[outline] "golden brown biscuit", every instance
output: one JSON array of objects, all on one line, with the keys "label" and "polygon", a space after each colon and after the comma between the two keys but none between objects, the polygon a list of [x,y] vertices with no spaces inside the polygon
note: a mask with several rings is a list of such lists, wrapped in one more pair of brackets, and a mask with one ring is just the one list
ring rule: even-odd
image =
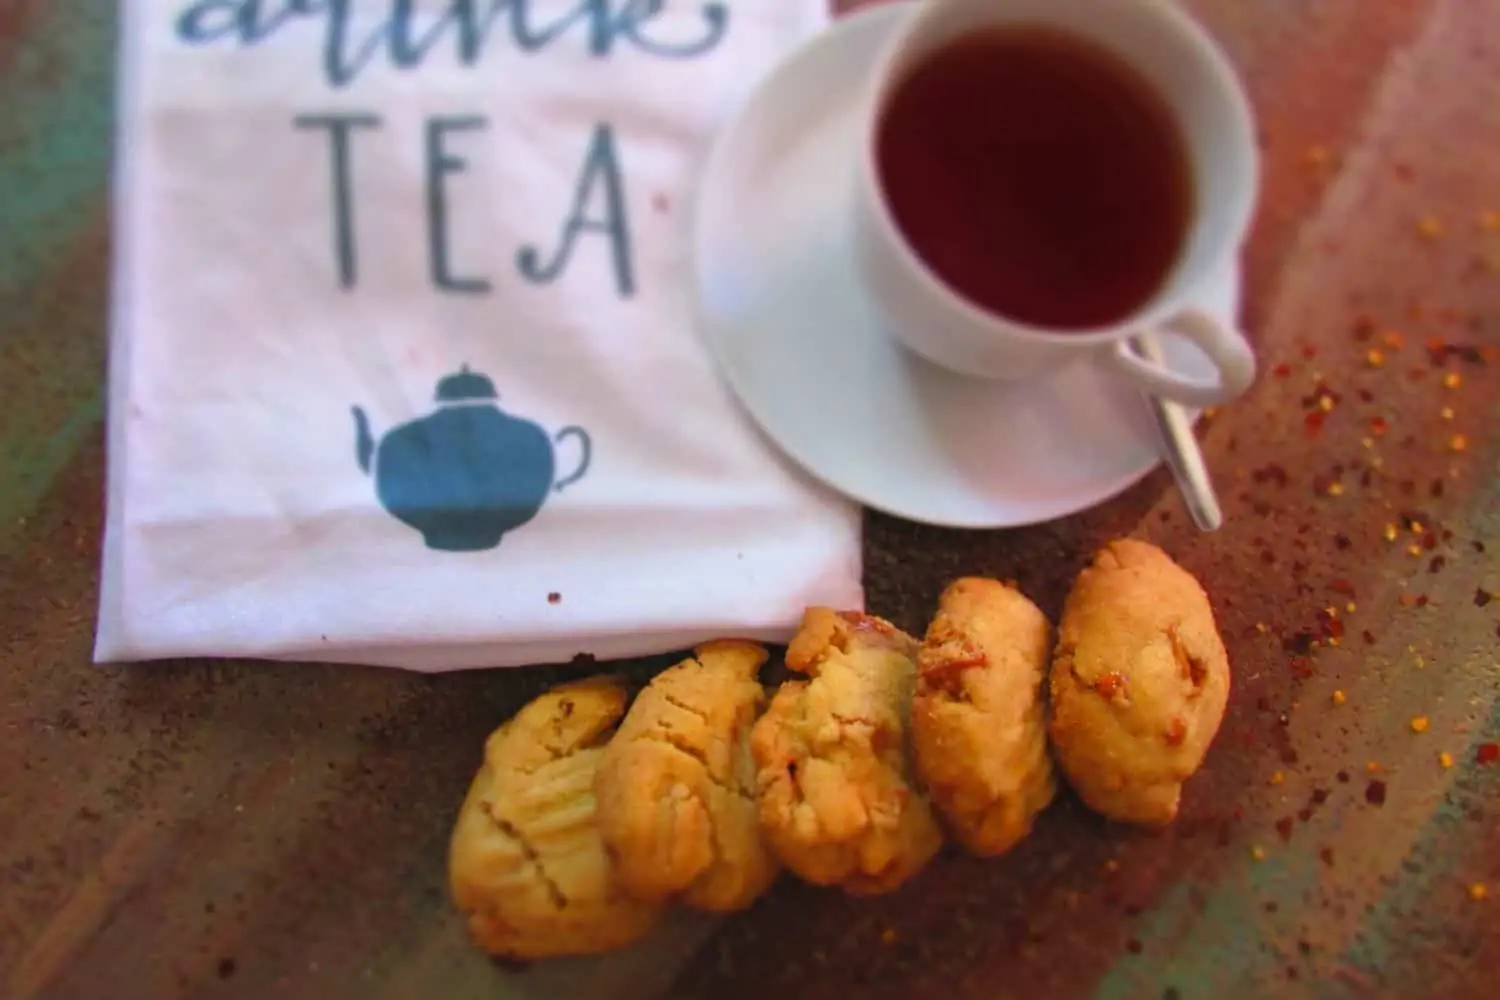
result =
[{"label": "golden brown biscuit", "polygon": [[594,776],[603,749],[626,706],[625,688],[614,678],[596,678],[557,687],[533,701],[487,739],[483,764],[464,803],[450,842],[449,867],[450,892],[457,907],[467,915],[471,934],[479,945],[494,953],[524,959],[608,951],[638,939],[656,922],[659,907],[629,898],[615,880],[595,820]]},{"label": "golden brown biscuit", "polygon": [[918,657],[918,682],[912,710],[911,733],[917,770],[934,803],[959,841],[969,850],[982,856],[1002,855],[1030,832],[1034,817],[1050,803],[1055,792],[1041,692],[1051,646],[1051,626],[1041,611],[1018,590],[991,579],[963,578],[947,587]]},{"label": "golden brown biscuit", "polygon": [[1154,545],[1122,539],[1106,546],[1080,575],[1066,602],[1051,672],[1052,721],[1051,734],[1059,765],[1084,802],[1103,815],[1130,823],[1166,825],[1176,816],[1183,782],[1197,770],[1222,721],[1230,684],[1229,664],[1207,596],[1196,580]]},{"label": "golden brown biscuit", "polygon": [[784,684],[752,732],[751,747],[757,765],[761,829],[773,850],[786,866],[813,884],[839,885],[855,894],[875,894],[893,889],[920,870],[940,848],[941,834],[927,802],[909,784],[904,739],[915,678],[916,641],[879,617],[810,608],[787,653],[787,665],[811,678]]},{"label": "golden brown biscuit", "polygon": [[692,657],[658,675],[635,701],[603,756],[595,780],[600,830],[622,884],[633,896],[661,900],[680,894],[684,902],[707,910],[728,911],[747,907],[775,880],[779,867],[761,840],[755,798],[755,768],[749,752],[749,733],[766,699],[756,675],[768,656],[764,648],[751,642],[721,641],[700,646]]}]

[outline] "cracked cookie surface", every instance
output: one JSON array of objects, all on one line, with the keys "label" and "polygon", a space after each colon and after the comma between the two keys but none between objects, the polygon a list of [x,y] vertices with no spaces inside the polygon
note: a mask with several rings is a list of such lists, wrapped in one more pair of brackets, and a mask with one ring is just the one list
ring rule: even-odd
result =
[{"label": "cracked cookie surface", "polygon": [[593,779],[605,746],[626,709],[625,687],[613,678],[596,678],[559,686],[531,702],[486,740],[483,764],[467,794],[449,844],[449,885],[454,904],[466,915],[474,941],[492,953],[523,959],[607,951],[638,939],[655,923],[660,907],[628,896],[615,878],[597,826]]},{"label": "cracked cookie surface", "polygon": [[783,864],[810,883],[839,886],[856,895],[891,891],[922,869],[940,847],[942,835],[926,799],[911,787],[904,739],[915,682],[917,641],[876,616],[809,608],[787,652],[787,665],[810,679],[784,683],[752,731],[751,746],[757,768],[758,803],[762,833]]},{"label": "cracked cookie surface", "polygon": [[911,719],[911,735],[918,773],[956,840],[973,853],[988,857],[1006,852],[1029,833],[1034,819],[1052,800],[1056,786],[1048,750],[1042,688],[1048,665],[1052,629],[1044,614],[1018,590],[992,579],[964,578],[953,582],[944,592],[918,657],[918,678]]},{"label": "cracked cookie surface", "polygon": [[1230,668],[1209,599],[1197,580],[1156,546],[1133,540],[1118,540],[1103,548],[1079,577],[1066,601],[1051,671],[1052,739],[1058,764],[1085,804],[1113,820],[1161,826],[1176,818],[1184,781],[1197,771],[1221,724],[1230,686]]},{"label": "cracked cookie surface", "polygon": [[631,894],[658,901],[676,896],[689,905],[713,911],[739,910],[749,905],[775,880],[779,867],[760,837],[755,798],[755,771],[748,744],[750,730],[766,700],[757,676],[768,655],[763,647],[752,642],[720,641],[697,647],[694,656],[660,673],[636,699],[603,756],[595,781],[601,834],[615,862],[617,876]]}]

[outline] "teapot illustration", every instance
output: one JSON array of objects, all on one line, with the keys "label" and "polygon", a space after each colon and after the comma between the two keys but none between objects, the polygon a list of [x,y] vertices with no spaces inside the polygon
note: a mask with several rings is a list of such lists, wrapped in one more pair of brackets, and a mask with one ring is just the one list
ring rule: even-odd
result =
[{"label": "teapot illustration", "polygon": [[[590,467],[593,442],[583,427],[569,426],[552,435],[533,422],[503,413],[493,381],[465,366],[440,380],[435,391],[436,411],[391,429],[377,443],[363,408],[351,407],[356,429],[356,457],[360,470],[374,475],[377,499],[392,516],[420,532],[428,548],[439,551],[479,551],[497,548],[505,534],[533,520],[549,496],[581,480]],[[555,446],[576,438],[580,454],[575,470],[558,480]]]}]

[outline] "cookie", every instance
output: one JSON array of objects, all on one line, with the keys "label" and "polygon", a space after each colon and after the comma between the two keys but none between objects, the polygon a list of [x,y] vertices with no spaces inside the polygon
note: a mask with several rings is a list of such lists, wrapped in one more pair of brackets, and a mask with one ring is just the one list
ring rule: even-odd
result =
[{"label": "cookie", "polygon": [[1034,818],[1053,800],[1056,785],[1049,755],[1042,691],[1051,650],[1052,628],[1043,613],[1016,589],[988,578],[963,578],[947,587],[918,656],[918,677],[911,718],[911,736],[917,772],[952,834],[970,853],[993,857],[1009,850],[1030,832]]},{"label": "cookie", "polygon": [[615,878],[596,821],[594,775],[614,728],[625,712],[627,697],[623,686],[613,678],[597,678],[556,687],[530,703],[486,740],[483,764],[472,784],[452,834],[449,855],[449,888],[456,908],[467,914],[470,931],[478,945],[493,953],[519,959],[602,952],[628,944],[644,935],[657,920],[661,907],[631,898]]},{"label": "cookie", "polygon": [[783,864],[802,878],[818,885],[837,885],[856,895],[891,891],[923,868],[941,846],[942,835],[926,799],[912,788],[905,752],[905,735],[915,683],[917,642],[890,624],[873,616],[810,608],[788,650],[787,665],[810,679],[784,683],[752,731],[751,746],[757,769],[758,804],[762,834]]},{"label": "cookie", "polygon": [[1197,771],[1222,722],[1230,686],[1230,667],[1209,600],[1199,582],[1157,547],[1141,542],[1121,539],[1106,546],[1080,575],[1066,601],[1050,677],[1053,714],[1050,730],[1058,765],[1084,802],[1107,817],[1133,823],[1159,826],[1173,821],[1178,811],[1183,783]]},{"label": "cookie", "polygon": [[707,910],[728,911],[746,908],[774,882],[780,868],[760,837],[755,791],[755,769],[749,750],[749,733],[767,699],[756,675],[768,657],[765,648],[751,642],[721,641],[700,646],[692,657],[660,673],[636,699],[603,755],[595,781],[600,830],[621,882],[631,894],[654,901],[677,897],[687,904]]}]

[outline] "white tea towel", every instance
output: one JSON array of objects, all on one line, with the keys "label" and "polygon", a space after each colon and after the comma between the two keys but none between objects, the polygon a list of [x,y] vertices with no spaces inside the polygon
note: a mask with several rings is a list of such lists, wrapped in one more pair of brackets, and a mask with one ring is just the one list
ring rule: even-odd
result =
[{"label": "white tea towel", "polygon": [[687,279],[689,197],[712,133],[782,55],[826,25],[826,0],[135,0],[124,5],[117,185],[116,296],[112,328],[108,508],[97,661],[223,656],[350,662],[433,670],[653,654],[721,635],[782,640],[808,603],[860,606],[859,511],[795,473],[755,431],[720,383],[695,329]]}]

